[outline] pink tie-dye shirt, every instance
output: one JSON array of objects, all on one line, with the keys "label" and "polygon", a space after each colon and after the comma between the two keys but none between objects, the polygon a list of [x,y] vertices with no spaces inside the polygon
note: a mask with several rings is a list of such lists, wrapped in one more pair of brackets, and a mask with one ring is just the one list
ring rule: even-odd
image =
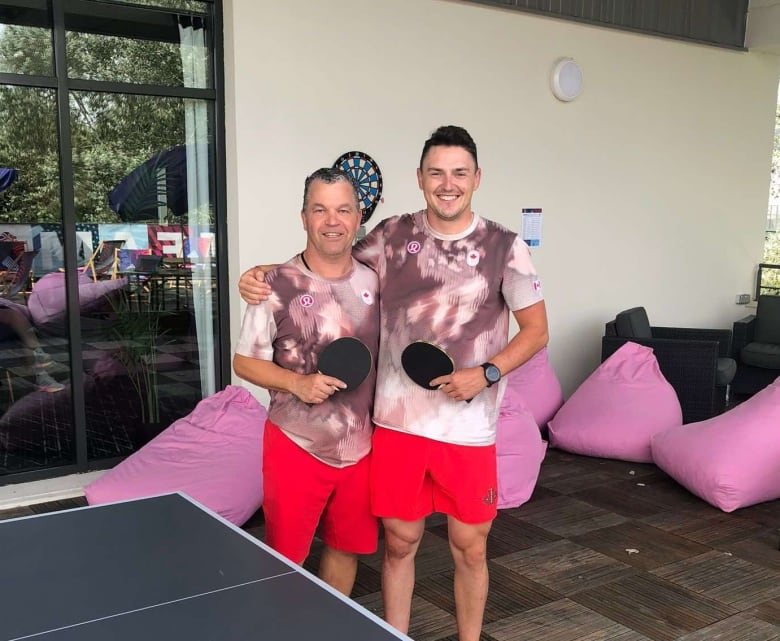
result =
[{"label": "pink tie-dye shirt", "polygon": [[[353,259],[353,270],[341,279],[327,279],[310,272],[297,256],[267,273],[265,278],[273,290],[269,299],[261,304],[247,306],[236,352],[241,355],[262,360],[271,360],[281,367],[303,374],[316,373],[318,355],[327,344],[342,336],[354,336],[367,344],[376,364],[379,324],[378,281],[376,273]],[[340,468],[355,463],[370,452],[372,427],[371,414],[376,372],[374,367],[367,378],[358,388],[348,392],[338,391],[323,403],[308,405],[291,393],[270,391],[269,419],[278,426],[298,445],[327,464]]]},{"label": "pink tie-dye shirt", "polygon": [[377,425],[447,442],[468,445],[494,444],[498,410],[505,386],[505,381],[484,390],[469,403],[451,400],[442,392],[423,389],[412,382],[401,367],[401,354],[406,345],[419,339],[439,344],[452,356],[457,368],[477,366],[489,360],[508,344],[509,311],[525,308],[543,299],[541,287],[526,244],[513,232],[496,223],[474,215],[471,227],[456,236],[441,235],[429,227],[424,211],[385,219],[356,246],[354,254],[357,259],[373,268],[379,276],[381,296],[380,350],[377,368],[377,388],[374,405],[374,421]]}]

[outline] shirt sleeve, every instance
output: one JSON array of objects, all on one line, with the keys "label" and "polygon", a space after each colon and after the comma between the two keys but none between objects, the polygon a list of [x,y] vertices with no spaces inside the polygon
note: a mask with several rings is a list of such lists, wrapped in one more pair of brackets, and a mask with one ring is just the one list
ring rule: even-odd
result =
[{"label": "shirt sleeve", "polygon": [[273,342],[276,336],[276,323],[268,300],[255,305],[248,305],[243,317],[241,331],[236,349],[236,353],[240,355],[261,360],[272,361],[274,356]]},{"label": "shirt sleeve", "polygon": [[384,227],[384,221],[382,221],[370,232],[354,246],[352,254],[355,259],[369,267],[375,271],[378,271],[379,263],[384,247],[384,237],[383,233]]},{"label": "shirt sleeve", "polygon": [[532,261],[529,248],[521,238],[517,235],[510,249],[507,264],[505,269],[502,287],[502,293],[510,309],[514,311],[528,307],[542,300],[543,296],[541,284]]}]

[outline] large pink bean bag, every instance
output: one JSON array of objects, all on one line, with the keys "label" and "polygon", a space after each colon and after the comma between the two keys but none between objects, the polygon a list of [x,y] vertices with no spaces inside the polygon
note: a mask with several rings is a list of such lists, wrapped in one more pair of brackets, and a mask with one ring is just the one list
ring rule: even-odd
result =
[{"label": "large pink bean bag", "polygon": [[247,389],[230,385],[226,389],[202,400],[189,415],[178,420],[137,452],[84,488],[88,504],[98,504],[179,491],[185,493],[231,522],[239,526],[246,522],[261,506],[263,498],[262,471],[262,453],[263,431],[267,413]]},{"label": "large pink bean bag", "polygon": [[[516,389],[526,408],[532,415],[535,423],[543,429],[563,404],[563,395],[559,381],[549,361],[547,349],[543,348],[537,354],[524,364],[514,370],[507,375],[507,391],[511,388]],[[505,399],[502,404],[514,402],[512,398]]]},{"label": "large pink bean bag", "polygon": [[[30,318],[37,327],[65,316],[66,306],[65,274],[61,272],[53,272],[41,277],[34,285],[27,303]],[[105,304],[106,297],[113,292],[126,286],[128,281],[124,278],[93,281],[88,274],[79,271],[78,278],[79,298],[80,310],[82,314]]]},{"label": "large pink bean bag", "polygon": [[674,390],[661,374],[657,361],[651,348],[627,342],[605,361],[580,386],[549,423],[550,446],[578,454],[637,462],[653,462],[650,443],[654,434],[682,425],[682,415],[679,401]]},{"label": "large pink bean bag", "polygon": [[499,413],[496,441],[498,484],[498,509],[518,507],[529,500],[534,490],[546,451],[547,443],[542,440],[538,426],[531,413],[526,407],[522,390],[515,380],[508,383]]},{"label": "large pink bean bag", "polygon": [[656,435],[652,438],[652,454],[657,465],[683,486],[712,505],[728,512],[758,503],[780,498],[780,377],[770,385],[724,414],[699,422],[677,427]]}]

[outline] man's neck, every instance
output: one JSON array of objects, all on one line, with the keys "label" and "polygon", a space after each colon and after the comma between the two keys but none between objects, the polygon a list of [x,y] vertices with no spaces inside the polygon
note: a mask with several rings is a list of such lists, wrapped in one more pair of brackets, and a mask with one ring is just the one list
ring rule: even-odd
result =
[{"label": "man's neck", "polygon": [[457,235],[467,230],[472,225],[474,218],[474,213],[470,210],[460,215],[457,219],[449,220],[443,220],[433,213],[427,208],[425,214],[426,220],[430,228],[438,233],[445,235]]},{"label": "man's neck", "polygon": [[341,257],[329,259],[307,249],[300,253],[301,259],[307,269],[319,276],[326,278],[340,278],[349,273],[352,268],[352,259],[351,254]]}]

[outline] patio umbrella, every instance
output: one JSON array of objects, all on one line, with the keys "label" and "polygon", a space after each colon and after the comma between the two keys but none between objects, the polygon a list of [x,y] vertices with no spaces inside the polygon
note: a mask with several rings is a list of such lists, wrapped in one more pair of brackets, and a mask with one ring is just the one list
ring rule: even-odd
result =
[{"label": "patio umbrella", "polygon": [[0,168],[0,193],[6,189],[15,181],[18,176],[18,173],[16,169],[8,168]]},{"label": "patio umbrella", "polygon": [[182,216],[188,212],[187,189],[187,147],[180,144],[156,154],[128,173],[108,194],[109,207],[125,222],[135,222],[147,220],[157,220],[160,207],[166,207],[175,216]]}]

